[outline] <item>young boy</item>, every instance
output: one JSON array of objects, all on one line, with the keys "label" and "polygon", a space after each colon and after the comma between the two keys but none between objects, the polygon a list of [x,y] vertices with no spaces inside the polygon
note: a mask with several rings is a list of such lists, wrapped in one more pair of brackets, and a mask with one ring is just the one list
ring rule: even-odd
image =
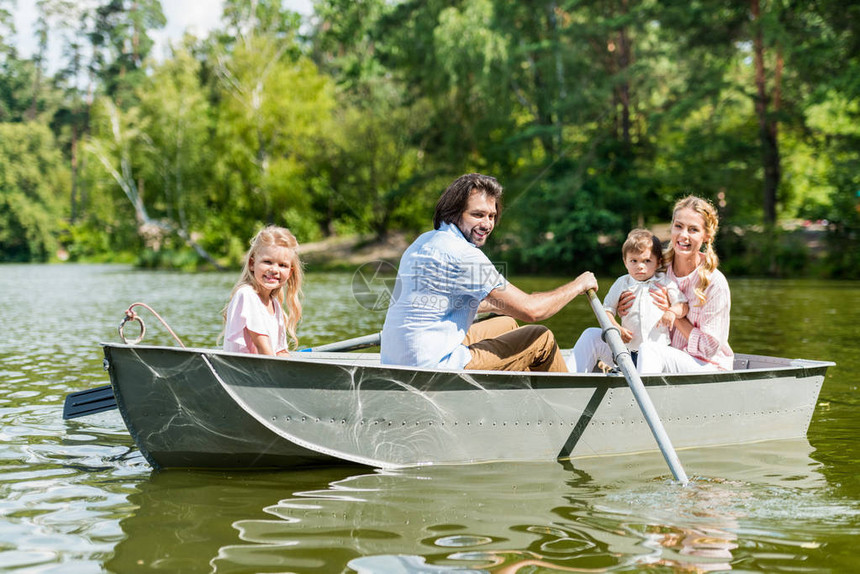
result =
[{"label": "young boy", "polygon": [[[688,310],[687,300],[674,281],[668,280],[663,272],[662,247],[658,238],[645,229],[633,229],[622,246],[622,257],[628,273],[615,281],[604,300],[604,308],[612,324],[619,329],[622,340],[628,347],[635,363],[640,344],[645,341],[670,345],[670,332],[676,319],[685,316]],[[598,361],[611,365],[613,360],[610,348],[602,339],[600,328],[589,328],[584,331],[575,344],[572,354],[566,360],[570,372],[590,372]],[[656,285],[665,285],[668,290],[670,307],[665,311],[660,310],[647,292]],[[615,316],[619,297],[625,291],[633,292],[636,298],[629,312],[623,317],[620,326]]]}]

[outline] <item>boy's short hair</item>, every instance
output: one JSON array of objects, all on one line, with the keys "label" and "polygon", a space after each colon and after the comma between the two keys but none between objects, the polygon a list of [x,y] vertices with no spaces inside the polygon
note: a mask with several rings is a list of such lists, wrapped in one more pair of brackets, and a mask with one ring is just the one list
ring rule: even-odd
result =
[{"label": "boy's short hair", "polygon": [[622,257],[626,258],[629,252],[641,252],[646,250],[650,250],[653,257],[657,259],[658,263],[658,270],[663,268],[663,256],[662,245],[658,237],[646,229],[637,228],[629,232],[627,237],[622,246]]}]

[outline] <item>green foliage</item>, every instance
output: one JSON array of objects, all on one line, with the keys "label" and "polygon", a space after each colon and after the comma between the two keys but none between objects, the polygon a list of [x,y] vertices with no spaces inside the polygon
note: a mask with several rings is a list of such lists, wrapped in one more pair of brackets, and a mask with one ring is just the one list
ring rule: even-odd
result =
[{"label": "green foliage", "polygon": [[37,124],[21,124],[0,123],[0,261],[48,261],[54,257],[58,248],[57,237],[59,224],[64,214],[62,198],[62,191],[68,182],[68,175],[62,163],[62,158],[51,133],[46,126]]},{"label": "green foliage", "polygon": [[279,215],[289,209],[310,210],[311,195],[308,191],[308,151],[313,148],[320,132],[329,130],[334,102],[332,85],[307,58],[290,59],[281,45],[270,37],[251,37],[237,45],[229,60],[225,58],[218,70],[221,92],[215,132],[219,146],[219,159],[214,175],[220,196],[215,200],[241,217],[231,224],[231,231],[251,234],[244,223],[249,220],[274,222]]},{"label": "green foliage", "polygon": [[834,211],[838,211],[838,220],[832,224],[831,231],[827,236],[827,247],[824,274],[830,277],[852,279],[860,279],[860,251],[857,246],[860,242],[860,197],[855,191],[855,196],[852,200],[846,195],[838,198],[834,205]]},{"label": "green foliage", "polygon": [[147,182],[147,194],[153,214],[167,217],[183,229],[192,228],[207,216],[207,202],[212,175],[211,167],[216,158],[210,143],[212,120],[211,107],[200,81],[201,65],[185,47],[174,51],[172,58],[155,67],[138,96],[142,116],[148,119],[143,137],[147,143],[141,156],[136,159]]},{"label": "green foliage", "polygon": [[64,228],[60,234],[63,244],[67,246],[68,260],[74,262],[124,262],[129,263],[134,262],[136,258],[130,254],[123,255],[118,249],[118,243],[113,236],[102,227],[94,225],[92,221],[80,221]]},{"label": "green foliage", "polygon": [[761,184],[756,175],[760,169],[755,143],[756,127],[751,119],[751,110],[747,101],[725,96],[717,100],[707,101],[697,109],[688,111],[683,121],[660,124],[661,130],[657,139],[661,144],[655,159],[655,180],[659,182],[655,190],[664,205],[670,204],[678,195],[692,193],[715,201],[722,196],[726,205],[721,214],[726,221],[745,226],[761,221]]},{"label": "green foliage", "polygon": [[720,233],[716,242],[718,254],[721,260],[721,267],[725,275],[792,278],[802,276],[808,272],[815,263],[810,252],[803,230],[787,231],[776,229],[762,230],[734,228]]},{"label": "green foliage", "polygon": [[517,269],[532,272],[573,272],[584,269],[607,269],[616,261],[621,228],[619,215],[613,211],[607,199],[611,195],[598,178],[587,180],[567,163],[555,167],[559,175],[536,179],[525,185],[517,195],[508,198],[497,239],[499,254]]},{"label": "green foliage", "polygon": [[154,42],[150,36],[150,31],[161,28],[167,23],[163,13],[160,0],[110,0],[99,5],[95,8],[93,16],[93,26],[89,33],[89,39],[93,49],[93,57],[92,68],[99,76],[108,95],[124,105],[131,105],[134,101],[134,94],[144,80],[146,71],[143,65],[153,46]]},{"label": "green foliage", "polygon": [[807,161],[818,167],[811,178],[817,192],[805,206],[817,210],[809,215],[820,215],[829,222],[829,231],[826,244],[825,274],[839,278],[860,278],[860,176],[860,89],[851,97],[841,93],[828,90],[821,103],[807,109],[808,125],[823,136],[824,144],[817,146],[816,152],[810,153]]},{"label": "green foliage", "polygon": [[[724,232],[716,243],[728,274],[859,276],[860,186],[860,37],[855,8],[829,0],[814,3],[632,0],[623,3],[477,0],[444,1],[322,0],[314,3],[315,19],[305,22],[277,0],[225,0],[221,27],[202,41],[189,36],[160,62],[150,60],[153,32],[165,24],[160,0],[98,0],[90,4],[39,0],[38,44],[61,43],[63,68],[49,78],[42,48],[30,59],[20,58],[8,41],[12,30],[8,0],[0,0],[0,121],[4,121],[0,173],[4,177],[0,259],[47,259],[62,243],[72,260],[135,259],[145,266],[190,268],[237,264],[255,230],[266,222],[287,225],[303,243],[336,233],[416,232],[427,228],[437,195],[458,175],[474,170],[497,176],[506,189],[505,212],[490,249],[516,271],[619,272],[618,244],[631,227],[667,221],[673,200],[690,192],[718,203]],[[774,213],[787,228],[798,218],[829,221],[818,242],[769,224]],[[86,69],[96,82],[83,91]]]},{"label": "green foliage", "polygon": [[424,225],[429,218],[425,212],[416,219],[415,204],[426,208],[427,187],[432,178],[425,161],[425,152],[420,146],[418,135],[428,128],[426,102],[420,101],[405,108],[398,86],[384,78],[364,79],[359,96],[341,96],[343,104],[334,116],[338,129],[322,142],[320,170],[326,174],[329,189],[321,189],[317,199],[318,205],[327,202],[337,213],[339,219],[348,220],[382,238],[393,228],[410,229]]},{"label": "green foliage", "polygon": [[31,91],[35,69],[31,62],[24,61],[13,58],[6,58],[5,61],[0,60],[0,122],[23,121],[32,98]]},{"label": "green foliage", "polygon": [[284,8],[282,0],[225,0],[223,8],[223,18],[225,25],[224,34],[219,34],[219,40],[223,45],[230,46],[232,42],[253,36],[270,38],[284,44],[284,48],[291,51],[291,58],[298,55],[293,39],[299,27],[300,20],[299,15]]},{"label": "green foliage", "polygon": [[117,242],[123,243],[132,239],[119,230],[131,230],[146,219],[146,205],[138,187],[139,181],[136,176],[136,160],[145,157],[145,140],[143,136],[147,120],[141,117],[139,108],[134,108],[125,113],[107,98],[99,98],[91,108],[90,123],[90,136],[84,145],[86,161],[83,177],[87,180],[88,196],[85,207],[87,220],[97,226],[112,228]]},{"label": "green foliage", "polygon": [[289,208],[281,213],[279,219],[296,237],[300,244],[309,242],[316,241],[322,238],[322,233],[314,215],[310,210],[302,210],[295,208]]}]

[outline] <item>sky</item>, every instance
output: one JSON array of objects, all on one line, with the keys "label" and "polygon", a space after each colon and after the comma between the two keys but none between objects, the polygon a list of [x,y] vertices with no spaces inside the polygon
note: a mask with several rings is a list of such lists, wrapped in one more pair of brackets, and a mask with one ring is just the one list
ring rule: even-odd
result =
[{"label": "sky", "polygon": [[[159,59],[166,54],[166,49],[170,42],[181,39],[186,30],[198,37],[204,37],[208,32],[219,24],[222,10],[223,0],[161,0],[162,8],[168,23],[164,29],[150,32],[155,44],[152,55]],[[31,31],[36,18],[35,0],[18,0],[15,11],[16,43],[20,57],[30,57],[36,46],[36,39]],[[305,15],[312,13],[312,0],[284,0],[284,6]],[[54,70],[56,62],[59,58],[59,46],[50,46],[49,71]]]}]

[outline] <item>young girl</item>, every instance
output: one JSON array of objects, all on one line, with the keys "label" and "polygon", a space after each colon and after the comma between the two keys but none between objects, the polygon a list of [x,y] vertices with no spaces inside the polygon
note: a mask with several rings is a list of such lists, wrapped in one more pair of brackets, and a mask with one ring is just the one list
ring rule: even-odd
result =
[{"label": "young girl", "polygon": [[282,227],[266,226],[252,239],[250,248],[245,257],[245,261],[240,278],[232,290],[229,303],[222,313],[226,321],[223,347],[225,351],[284,356],[289,354],[287,336],[297,345],[296,327],[301,318],[302,310],[300,301],[303,273],[297,251],[298,243],[290,231]]}]

